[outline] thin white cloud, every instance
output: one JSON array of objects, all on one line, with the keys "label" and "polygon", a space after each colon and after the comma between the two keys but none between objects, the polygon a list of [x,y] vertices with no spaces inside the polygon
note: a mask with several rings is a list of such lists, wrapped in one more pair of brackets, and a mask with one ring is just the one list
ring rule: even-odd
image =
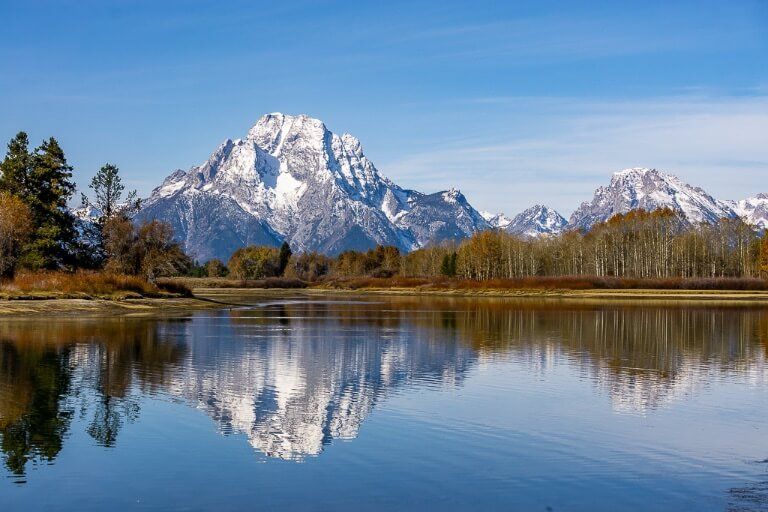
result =
[{"label": "thin white cloud", "polygon": [[[545,202],[567,213],[589,198],[596,187],[607,182],[612,171],[635,166],[656,167],[676,174],[693,184],[701,186],[718,198],[740,198],[768,190],[768,97],[712,98],[698,96],[636,101],[595,101],[527,98],[509,99],[499,115],[514,117],[508,132],[502,131],[503,121],[464,127],[472,136],[445,146],[437,145],[426,151],[410,154],[380,165],[381,171],[408,186],[430,190],[437,184],[459,186],[477,208],[515,213],[535,202]],[[527,128],[525,135],[519,132],[520,125]]]}]

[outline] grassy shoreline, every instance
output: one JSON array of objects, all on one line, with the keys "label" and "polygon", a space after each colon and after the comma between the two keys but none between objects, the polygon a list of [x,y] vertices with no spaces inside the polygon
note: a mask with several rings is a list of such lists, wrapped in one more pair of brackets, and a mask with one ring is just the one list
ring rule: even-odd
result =
[{"label": "grassy shoreline", "polygon": [[43,313],[51,315],[86,312],[120,312],[127,313],[188,310],[223,306],[209,299],[195,298],[189,289],[177,283],[154,284],[139,277],[108,273],[79,271],[74,273],[50,272],[23,273],[10,280],[0,281],[0,315],[31,315]]},{"label": "grassy shoreline", "polygon": [[424,283],[412,286],[404,286],[401,281],[335,281],[311,284],[294,281],[248,281],[202,278],[176,278],[163,280],[165,286],[192,289],[191,295],[163,292],[148,294],[125,290],[112,290],[105,294],[71,290],[45,290],[19,291],[0,290],[0,316],[50,315],[59,316],[74,313],[99,314],[136,314],[179,313],[204,309],[222,309],[235,306],[224,298],[233,296],[256,296],[264,298],[342,296],[413,296],[532,299],[598,302],[683,302],[736,303],[768,306],[768,290],[741,289],[615,288],[495,288],[489,285],[472,287],[448,286],[444,283]]},{"label": "grassy shoreline", "polygon": [[93,298],[89,299],[79,298],[27,299],[0,300],[0,317],[41,315],[52,316],[67,316],[73,313],[84,314],[146,314],[169,313],[177,314],[196,310],[225,308],[230,305],[203,298],[175,297],[176,298],[145,298],[115,299]]},{"label": "grassy shoreline", "polygon": [[732,300],[768,302],[768,281],[755,279],[672,279],[642,280],[586,277],[544,278],[530,278],[513,280],[475,281],[454,279],[394,278],[340,278],[313,283],[291,279],[239,280],[223,278],[173,278],[174,282],[193,290],[197,294],[244,294],[257,293],[275,294],[281,291],[312,295],[410,295],[433,296],[582,299],[667,300],[677,299],[688,300]]},{"label": "grassy shoreline", "polygon": [[345,295],[398,296],[473,297],[481,298],[485,297],[535,299],[547,298],[556,299],[573,299],[577,300],[590,299],[657,300],[706,300],[763,302],[768,306],[768,291],[722,290],[666,290],[632,289],[613,290],[601,289],[572,290],[566,289],[478,289],[474,290],[458,289],[430,289],[402,287],[345,289],[341,288],[315,287],[300,289],[258,288],[253,287],[241,288],[225,288],[201,287],[192,289],[195,294],[204,297],[211,297],[233,295],[252,295],[273,296],[296,295],[317,296],[330,295],[341,296]]}]

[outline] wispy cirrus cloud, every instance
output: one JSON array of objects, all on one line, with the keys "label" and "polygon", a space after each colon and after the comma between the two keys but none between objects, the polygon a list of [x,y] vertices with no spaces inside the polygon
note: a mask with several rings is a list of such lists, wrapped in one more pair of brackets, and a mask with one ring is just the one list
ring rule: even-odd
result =
[{"label": "wispy cirrus cloud", "polygon": [[721,198],[739,198],[768,190],[765,178],[768,173],[768,96],[722,97],[686,96],[635,101],[621,101],[550,98],[505,98],[503,110],[498,99],[491,104],[501,117],[515,118],[506,132],[500,119],[490,123],[486,115],[484,126],[465,126],[465,131],[473,135],[381,163],[383,172],[411,186],[430,190],[437,183],[456,184],[480,208],[514,213],[536,202],[548,203],[566,213],[591,196],[594,188],[607,182],[611,172],[633,166],[657,167],[673,173]]}]

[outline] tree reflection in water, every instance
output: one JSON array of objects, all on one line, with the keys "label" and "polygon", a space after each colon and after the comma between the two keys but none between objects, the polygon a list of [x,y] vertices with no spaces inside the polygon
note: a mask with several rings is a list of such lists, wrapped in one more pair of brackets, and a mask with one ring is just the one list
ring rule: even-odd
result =
[{"label": "tree reflection in water", "polygon": [[8,320],[0,322],[0,433],[4,462],[9,472],[22,478],[29,463],[52,462],[61,450],[75,417],[87,418],[85,429],[97,444],[110,448],[119,442],[120,430],[139,417],[141,404],[148,395],[162,394],[202,409],[214,420],[223,434],[244,433],[253,447],[268,456],[292,460],[319,454],[332,439],[357,437],[360,425],[384,395],[404,386],[460,386],[471,368],[481,361],[513,360],[539,373],[555,365],[567,365],[589,377],[600,393],[608,393],[616,412],[646,414],[720,376],[731,375],[761,384],[766,382],[765,360],[768,347],[768,311],[759,308],[715,306],[578,304],[572,302],[434,298],[386,298],[355,303],[339,301],[286,301],[253,309],[198,314],[185,319],[113,318],[37,321]]},{"label": "tree reflection in water", "polygon": [[51,322],[11,321],[0,323],[0,434],[6,467],[12,474],[23,476],[28,462],[51,462],[61,450],[73,417],[78,410],[84,415],[92,417],[86,431],[102,446],[113,446],[124,423],[134,420],[139,414],[139,403],[130,393],[136,380],[141,389],[155,389],[164,384],[165,369],[182,358],[184,351],[183,343],[170,341],[161,336],[158,322],[146,320],[89,319],[82,321],[57,321]]}]

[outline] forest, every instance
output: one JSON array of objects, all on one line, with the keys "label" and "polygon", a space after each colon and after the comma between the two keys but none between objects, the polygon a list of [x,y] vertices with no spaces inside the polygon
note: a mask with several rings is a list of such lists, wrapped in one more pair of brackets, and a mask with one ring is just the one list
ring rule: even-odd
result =
[{"label": "forest", "polygon": [[20,132],[9,142],[6,156],[0,163],[0,274],[5,288],[92,288],[104,291],[127,288],[142,292],[156,289],[154,283],[158,277],[185,274],[193,264],[173,237],[173,231],[168,224],[156,221],[136,223],[133,218],[141,205],[134,192],[126,193],[117,166],[107,163],[96,172],[90,184],[92,200],[83,194],[81,210],[94,212],[93,216],[81,218],[68,207],[77,188],[72,179],[72,170],[61,147],[55,138],[46,139],[37,148],[30,149],[28,134]]}]

